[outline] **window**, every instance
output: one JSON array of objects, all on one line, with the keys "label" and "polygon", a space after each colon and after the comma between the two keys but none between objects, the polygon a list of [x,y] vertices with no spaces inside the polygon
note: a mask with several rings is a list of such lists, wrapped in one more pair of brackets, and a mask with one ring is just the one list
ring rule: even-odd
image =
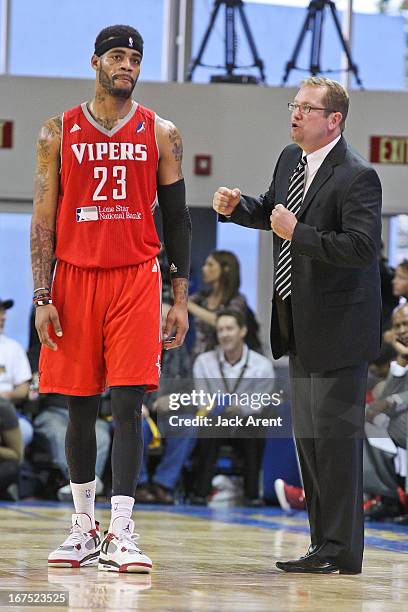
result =
[{"label": "window", "polygon": [[33,1],[21,0],[11,0],[9,73],[16,75],[92,78],[93,74],[90,62],[96,36],[100,30],[109,25],[118,24],[129,24],[139,30],[145,41],[141,78],[145,80],[161,81],[161,67],[163,23],[163,0],[97,0],[37,0]]}]

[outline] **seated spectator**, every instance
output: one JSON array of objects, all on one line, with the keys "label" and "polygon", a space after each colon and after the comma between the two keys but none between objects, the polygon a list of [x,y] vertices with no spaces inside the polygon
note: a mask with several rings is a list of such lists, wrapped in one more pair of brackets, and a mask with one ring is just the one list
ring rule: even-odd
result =
[{"label": "seated spectator", "polygon": [[393,294],[394,296],[400,299],[401,302],[405,302],[408,298],[408,260],[405,259],[396,267],[393,279],[392,278]]},{"label": "seated spectator", "polygon": [[[163,352],[160,389],[154,393],[146,394],[145,399],[143,427],[144,431],[144,451],[142,467],[135,495],[136,503],[147,503],[174,504],[174,491],[184,464],[195,445],[195,437],[190,435],[173,437],[167,437],[169,432],[168,421],[164,417],[169,411],[169,393],[183,393],[191,390],[191,360],[184,344],[180,347]],[[153,437],[152,430],[155,426],[149,419],[149,411],[153,414],[157,414],[163,450],[161,458],[149,482],[149,476],[147,467],[149,455],[149,444]],[[163,303],[162,312],[162,320],[164,325],[171,306],[167,303]]]},{"label": "seated spectator", "polygon": [[[407,302],[408,298],[408,260],[404,259],[396,268],[392,282],[393,294],[395,298],[399,298],[400,305]],[[388,343],[392,343],[392,329],[388,329],[384,332],[383,337],[384,341]]]},{"label": "seated spectator", "polygon": [[398,356],[392,344],[383,341],[381,348],[380,354],[377,359],[369,364],[367,387],[367,391],[366,402],[369,403],[377,398],[383,387],[388,376],[391,363]]},{"label": "seated spectator", "polygon": [[[401,476],[402,468],[406,466],[406,456],[408,425],[408,305],[402,304],[394,311],[392,319],[392,344],[397,354],[396,360],[391,363],[389,373],[382,388],[377,395],[373,389],[374,400],[366,406],[366,417],[364,459],[364,492],[381,498],[365,506],[365,515],[368,520],[377,520],[394,517],[408,511],[407,500],[403,490],[404,480]],[[406,513],[400,522],[408,522]]]},{"label": "seated spectator", "polygon": [[[14,305],[13,300],[0,300],[0,397],[16,406],[27,399],[32,375],[30,365],[24,349],[17,341],[4,335],[4,328],[6,320],[6,311]],[[31,422],[24,415],[19,415],[19,424],[23,438],[24,447],[31,443],[33,433],[33,428]]]},{"label": "seated spectator", "polygon": [[[193,367],[194,386],[208,393],[226,393],[234,398],[234,394],[271,393],[273,389],[274,370],[272,364],[267,358],[248,348],[244,341],[247,331],[243,315],[235,310],[225,309],[216,316],[216,331],[219,347],[213,350],[198,356]],[[263,454],[264,438],[239,427],[233,429],[228,427],[212,432],[217,435],[225,432],[225,437],[200,438],[197,443],[196,453],[198,467],[195,481],[193,503],[205,504],[209,495],[220,446],[227,442],[238,449],[244,460],[243,470],[245,503],[251,506],[260,505],[259,492],[259,473]],[[223,414],[226,416],[254,414],[253,409],[249,406],[237,406],[229,405]]]},{"label": "seated spectator", "polygon": [[18,500],[18,489],[19,465],[23,459],[24,451],[22,436],[19,426],[17,413],[12,403],[4,399],[0,398],[0,499],[7,499]]},{"label": "seated spectator", "polygon": [[[72,493],[69,481],[69,472],[65,454],[65,439],[69,418],[65,396],[57,394],[40,394],[39,399],[39,413],[34,420],[34,426],[35,436],[42,436],[49,458],[59,469],[68,483],[57,490],[57,498],[61,501],[72,501]],[[96,475],[96,495],[101,495],[105,489],[102,478],[109,455],[111,443],[110,423],[98,417],[95,428],[96,432],[97,451],[95,471]]]},{"label": "seated spectator", "polygon": [[203,353],[214,349],[217,343],[216,333],[215,329],[217,314],[224,308],[236,310],[242,314],[246,323],[250,323],[250,333],[246,339],[248,346],[255,350],[260,351],[261,346],[257,335],[258,325],[252,311],[248,307],[245,297],[239,292],[240,282],[240,266],[237,258],[232,252],[220,250],[211,252],[208,256],[202,269],[203,281],[210,287],[189,297],[188,306],[189,313],[195,317],[195,340],[192,350],[192,359]]}]

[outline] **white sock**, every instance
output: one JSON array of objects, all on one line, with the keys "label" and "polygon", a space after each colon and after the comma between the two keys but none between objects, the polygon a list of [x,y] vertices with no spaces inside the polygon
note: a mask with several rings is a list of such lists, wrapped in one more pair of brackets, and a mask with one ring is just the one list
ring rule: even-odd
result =
[{"label": "white sock", "polygon": [[82,513],[86,514],[90,517],[92,524],[92,528],[95,528],[95,495],[96,481],[94,480],[87,483],[83,483],[79,484],[70,482],[74,505],[76,513]]},{"label": "white sock", "polygon": [[131,518],[135,499],[132,497],[121,495],[117,495],[111,497],[111,517],[109,529],[109,532],[115,533],[113,523],[116,519],[120,517]]}]

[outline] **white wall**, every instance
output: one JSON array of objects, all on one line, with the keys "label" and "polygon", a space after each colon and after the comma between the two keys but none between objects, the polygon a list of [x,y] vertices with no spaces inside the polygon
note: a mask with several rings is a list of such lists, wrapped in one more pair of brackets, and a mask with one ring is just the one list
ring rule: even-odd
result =
[{"label": "white wall", "polygon": [[[281,149],[288,141],[289,114],[286,105],[294,96],[294,89],[250,86],[159,83],[140,83],[136,90],[136,99],[165,117],[173,120],[182,132],[184,143],[184,169],[188,190],[188,201],[191,206],[210,206],[213,191],[220,185],[239,185],[244,192],[257,194],[266,189],[272,174],[274,164]],[[14,146],[13,150],[0,150],[0,197],[3,201],[9,198],[31,199],[35,144],[40,125],[46,119],[92,96],[94,82],[87,80],[35,78],[0,76],[0,118],[15,121]],[[394,92],[352,91],[351,96],[351,110],[346,132],[347,139],[364,157],[369,155],[369,135],[408,135],[407,109],[408,105],[408,93]],[[384,187],[384,213],[407,213],[407,188],[408,166],[377,166]],[[198,153],[213,154],[213,175],[209,177],[192,176],[193,156]]]}]

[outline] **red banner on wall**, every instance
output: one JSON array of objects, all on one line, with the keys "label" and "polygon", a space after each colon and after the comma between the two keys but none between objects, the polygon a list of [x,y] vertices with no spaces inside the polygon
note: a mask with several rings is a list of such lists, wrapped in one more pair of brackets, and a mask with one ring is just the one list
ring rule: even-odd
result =
[{"label": "red banner on wall", "polygon": [[372,136],[370,140],[370,160],[372,163],[385,164],[408,164],[408,136]]},{"label": "red banner on wall", "polygon": [[12,142],[13,126],[13,121],[0,120],[0,148],[12,148],[13,144]]}]

